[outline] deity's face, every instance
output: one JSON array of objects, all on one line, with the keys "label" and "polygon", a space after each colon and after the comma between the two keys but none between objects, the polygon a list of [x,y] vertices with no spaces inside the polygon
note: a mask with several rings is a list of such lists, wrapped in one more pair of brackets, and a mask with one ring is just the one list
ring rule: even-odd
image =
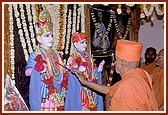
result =
[{"label": "deity's face", "polygon": [[53,33],[51,32],[46,32],[42,34],[38,39],[38,40],[42,47],[48,48],[52,47],[53,43]]},{"label": "deity's face", "polygon": [[86,51],[87,47],[87,41],[88,40],[84,39],[77,42],[74,42],[74,46],[78,49],[77,50],[82,52]]}]

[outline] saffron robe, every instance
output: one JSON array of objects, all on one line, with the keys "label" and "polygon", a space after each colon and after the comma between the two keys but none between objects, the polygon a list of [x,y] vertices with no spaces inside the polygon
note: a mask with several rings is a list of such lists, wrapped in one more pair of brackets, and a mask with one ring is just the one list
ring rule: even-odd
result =
[{"label": "saffron robe", "polygon": [[156,67],[156,62],[154,62],[148,65],[145,65],[145,62],[144,62],[140,64],[140,68],[144,69],[151,75],[153,71]]},{"label": "saffron robe", "polygon": [[110,110],[113,111],[154,111],[158,110],[157,105],[157,104],[152,87],[152,81],[148,73],[144,70],[139,68],[135,68],[127,72],[122,76],[122,80],[118,82],[112,86],[110,92],[109,91],[109,96],[111,96]]},{"label": "saffron robe", "polygon": [[160,107],[164,100],[164,69],[159,67],[158,67],[154,69],[153,72],[153,88],[156,98],[158,105],[158,107]]}]

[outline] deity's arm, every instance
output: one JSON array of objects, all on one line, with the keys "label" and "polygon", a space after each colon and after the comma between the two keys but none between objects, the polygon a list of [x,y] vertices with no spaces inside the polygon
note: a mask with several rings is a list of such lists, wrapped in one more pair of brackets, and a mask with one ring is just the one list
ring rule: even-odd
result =
[{"label": "deity's arm", "polygon": [[29,57],[27,64],[25,68],[25,74],[26,76],[30,76],[35,64],[35,59],[34,61],[36,54],[35,52],[32,52]]}]

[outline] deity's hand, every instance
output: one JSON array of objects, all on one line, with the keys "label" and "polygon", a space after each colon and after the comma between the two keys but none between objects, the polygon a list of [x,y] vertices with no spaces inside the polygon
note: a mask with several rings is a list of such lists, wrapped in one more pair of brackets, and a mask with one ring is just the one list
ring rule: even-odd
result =
[{"label": "deity's hand", "polygon": [[79,66],[79,71],[81,72],[85,72],[86,71],[86,67],[82,66]]},{"label": "deity's hand", "polygon": [[30,76],[32,71],[32,68],[28,68],[27,70],[26,68],[25,74],[26,76]]},{"label": "deity's hand", "polygon": [[103,59],[102,61],[99,65],[98,68],[98,72],[102,72],[103,71],[103,67],[105,63],[105,61]]}]

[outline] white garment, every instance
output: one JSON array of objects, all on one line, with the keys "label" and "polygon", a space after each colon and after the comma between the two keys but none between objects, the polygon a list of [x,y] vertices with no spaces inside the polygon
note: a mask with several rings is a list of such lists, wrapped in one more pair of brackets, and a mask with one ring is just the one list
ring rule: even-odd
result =
[{"label": "white garment", "polygon": [[[99,43],[100,39],[100,37],[96,30],[95,29],[94,38],[92,42],[94,46],[94,47],[98,48]],[[109,39],[107,36],[103,41],[103,43],[100,48],[104,49],[108,49],[110,45],[109,43]],[[102,23],[98,22],[98,28],[102,31],[100,32],[104,35],[106,31],[105,25]]]}]

